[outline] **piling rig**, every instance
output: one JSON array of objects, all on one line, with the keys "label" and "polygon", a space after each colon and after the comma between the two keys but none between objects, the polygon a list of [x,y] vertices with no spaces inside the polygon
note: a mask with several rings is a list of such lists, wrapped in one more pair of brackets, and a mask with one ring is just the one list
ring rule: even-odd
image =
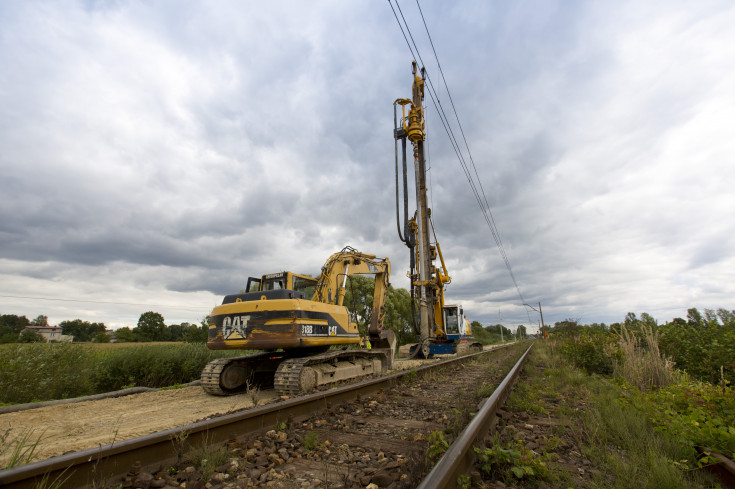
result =
[{"label": "piling rig", "polygon": [[[425,68],[418,72],[417,65],[413,60],[412,99],[397,99],[394,104],[395,173],[396,177],[396,219],[399,238],[410,249],[410,269],[408,274],[411,284],[411,300],[414,329],[419,338],[419,343],[411,347],[411,356],[429,357],[435,354],[455,353],[460,349],[482,350],[482,345],[472,340],[470,324],[465,317],[462,305],[445,305],[444,286],[451,282],[435,232],[427,199],[426,166],[424,147],[426,136],[423,102],[424,98]],[[413,218],[408,219],[408,189],[407,140],[411,142],[413,149],[416,208]],[[403,227],[400,218],[399,152],[402,156],[403,206]],[[437,255],[441,263],[441,270],[434,265]],[[433,245],[430,239],[430,228],[434,239]],[[397,147],[400,140],[402,151]]]}]

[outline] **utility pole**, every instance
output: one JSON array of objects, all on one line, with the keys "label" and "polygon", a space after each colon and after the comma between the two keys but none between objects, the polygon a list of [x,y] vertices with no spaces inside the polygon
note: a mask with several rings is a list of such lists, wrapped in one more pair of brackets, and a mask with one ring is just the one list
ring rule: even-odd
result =
[{"label": "utility pole", "polygon": [[538,302],[540,318],[541,318],[542,331],[544,332],[545,336],[547,337],[549,336],[546,336],[545,327],[543,319],[543,316],[540,302]]},{"label": "utility pole", "polygon": [[538,302],[538,309],[535,308],[526,303],[522,304],[528,307],[539,313],[540,317],[541,325],[540,333],[544,335],[544,337],[548,339],[548,335],[546,332],[545,323],[544,325],[543,315],[540,302]]},{"label": "utility pole", "polygon": [[501,343],[504,343],[503,334],[502,316],[499,309],[498,315],[500,324],[499,324],[501,336]]}]

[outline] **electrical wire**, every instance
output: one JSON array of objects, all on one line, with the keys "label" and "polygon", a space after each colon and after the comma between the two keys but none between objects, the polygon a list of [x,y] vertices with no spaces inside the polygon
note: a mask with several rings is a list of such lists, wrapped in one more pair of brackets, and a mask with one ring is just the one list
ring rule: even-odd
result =
[{"label": "electrical wire", "polygon": [[6,298],[27,299],[36,300],[55,301],[64,302],[87,303],[120,305],[127,305],[151,307],[165,307],[172,308],[195,311],[199,311],[204,308],[199,308],[183,307],[176,305],[156,304],[136,303],[109,301],[86,300],[59,298],[37,297],[26,296],[8,295],[0,295],[1,298]]}]

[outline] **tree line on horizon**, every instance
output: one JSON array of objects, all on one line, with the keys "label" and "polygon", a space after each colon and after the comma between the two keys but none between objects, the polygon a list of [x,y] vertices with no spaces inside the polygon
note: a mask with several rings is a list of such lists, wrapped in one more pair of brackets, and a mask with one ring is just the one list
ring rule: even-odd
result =
[{"label": "tree line on horizon", "polygon": [[[121,327],[114,331],[115,342],[206,342],[208,332],[208,328],[204,320],[199,325],[186,322],[179,324],[166,325],[164,318],[160,313],[149,311],[141,314],[136,327]],[[45,341],[42,335],[32,329],[25,329],[29,326],[49,326],[47,316],[41,315],[31,321],[25,316],[6,314],[0,316],[0,343],[33,342],[41,342]],[[111,341],[104,323],[85,321],[81,319],[61,321],[58,325],[63,335],[73,336],[73,342],[89,342],[106,343]]]},{"label": "tree line on horizon", "polygon": [[620,338],[629,335],[636,337],[641,349],[648,349],[647,338],[654,338],[662,357],[673,362],[677,368],[700,380],[712,383],[735,383],[735,311],[723,308],[700,311],[696,308],[688,308],[686,318],[677,317],[661,325],[650,314],[643,312],[638,316],[632,312],[627,313],[623,321],[610,324],[598,323],[583,325],[573,318],[557,322],[549,330],[549,335],[574,340],[575,357],[588,372],[607,374],[613,371],[616,358],[609,353]]}]

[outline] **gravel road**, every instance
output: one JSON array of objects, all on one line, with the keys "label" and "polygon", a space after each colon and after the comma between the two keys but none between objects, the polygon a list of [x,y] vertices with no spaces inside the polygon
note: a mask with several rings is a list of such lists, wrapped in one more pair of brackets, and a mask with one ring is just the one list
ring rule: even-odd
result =
[{"label": "gravel road", "polygon": [[[0,414],[0,435],[10,429],[8,440],[17,439],[32,430],[31,441],[41,438],[35,451],[34,461],[91,448],[189,424],[205,418],[253,407],[252,397],[246,394],[225,397],[209,396],[198,386],[176,389],[153,391],[121,397],[48,406],[11,413]],[[276,395],[272,389],[259,392],[258,404],[262,405],[274,399]],[[397,369],[407,369],[423,363],[417,360],[396,360]],[[0,466],[5,462],[0,455]]]}]

